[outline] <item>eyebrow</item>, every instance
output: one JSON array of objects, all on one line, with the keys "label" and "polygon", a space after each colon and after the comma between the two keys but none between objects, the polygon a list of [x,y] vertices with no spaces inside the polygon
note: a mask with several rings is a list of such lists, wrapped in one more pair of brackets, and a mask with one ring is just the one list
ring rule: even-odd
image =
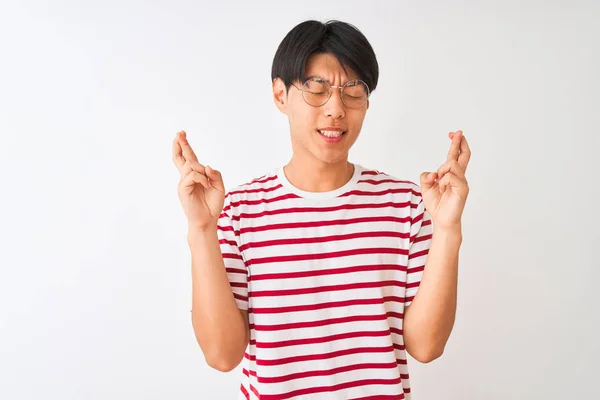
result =
[{"label": "eyebrow", "polygon": [[308,76],[304,78],[304,82],[305,81],[309,79],[315,78],[319,78],[329,83],[331,82],[327,79],[319,75],[310,75],[312,76]]},{"label": "eyebrow", "polygon": [[[330,84],[332,83],[327,79],[319,75],[313,75],[305,77],[303,81],[305,82],[307,80],[314,78],[318,78],[323,80]],[[354,79],[350,79],[346,82],[355,81],[359,79],[360,78],[356,78]]]}]

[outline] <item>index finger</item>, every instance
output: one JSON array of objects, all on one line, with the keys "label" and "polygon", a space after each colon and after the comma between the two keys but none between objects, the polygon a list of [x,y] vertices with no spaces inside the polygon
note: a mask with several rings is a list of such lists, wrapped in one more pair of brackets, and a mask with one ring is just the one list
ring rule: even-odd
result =
[{"label": "index finger", "polygon": [[460,154],[458,160],[459,166],[460,164],[463,169],[463,171],[466,170],[468,164],[471,156],[471,151],[469,145],[468,145],[466,137],[463,136],[462,139],[460,149]]},{"label": "index finger", "polygon": [[[459,156],[459,151],[462,139],[462,136],[462,131],[459,131],[457,131],[453,137],[447,158],[447,161],[457,160],[458,162]],[[458,132],[460,132],[461,134],[461,135],[458,135]]]}]

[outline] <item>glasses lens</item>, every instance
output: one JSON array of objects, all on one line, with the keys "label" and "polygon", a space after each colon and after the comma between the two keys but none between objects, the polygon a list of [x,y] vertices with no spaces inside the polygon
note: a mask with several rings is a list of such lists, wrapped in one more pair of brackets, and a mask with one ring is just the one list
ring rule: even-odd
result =
[{"label": "glasses lens", "polygon": [[329,94],[330,88],[328,83],[324,80],[317,78],[313,78],[306,81],[303,87],[303,97],[307,103],[313,106],[318,107],[326,103],[329,98]]},{"label": "glasses lens", "polygon": [[352,108],[357,108],[363,105],[367,100],[369,93],[368,88],[364,82],[355,80],[357,81],[350,81],[344,86],[342,99],[343,99],[345,105]]}]

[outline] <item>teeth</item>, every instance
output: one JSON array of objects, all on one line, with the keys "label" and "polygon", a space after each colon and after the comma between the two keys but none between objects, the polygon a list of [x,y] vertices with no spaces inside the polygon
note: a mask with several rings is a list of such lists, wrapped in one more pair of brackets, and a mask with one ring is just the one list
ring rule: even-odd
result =
[{"label": "teeth", "polygon": [[337,137],[341,136],[343,132],[341,131],[324,131],[320,130],[319,132],[325,136],[330,137]]}]

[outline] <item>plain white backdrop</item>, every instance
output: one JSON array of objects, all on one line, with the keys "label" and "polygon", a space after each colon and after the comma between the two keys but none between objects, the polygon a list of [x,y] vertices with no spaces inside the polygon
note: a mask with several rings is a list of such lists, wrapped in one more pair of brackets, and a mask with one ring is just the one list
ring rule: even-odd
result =
[{"label": "plain white backdrop", "polygon": [[299,2],[191,1],[8,1],[0,4],[0,399],[112,399],[233,399],[237,397],[239,369],[226,375],[208,368],[195,340],[190,320],[191,284],[185,220],[176,192],[179,177],[171,159],[171,142],[176,132],[184,128],[201,161],[221,170],[229,189],[288,161],[291,153],[287,118],[273,104],[270,79],[271,63],[278,44],[293,26],[306,19],[339,19],[356,25],[373,45],[380,65],[380,80],[350,160],[417,182],[421,171],[437,169],[445,160],[451,130],[463,129],[473,153],[467,174],[471,190],[464,216],[464,239],[460,259],[458,314],[455,327],[443,357],[425,366],[409,359],[414,400],[598,399],[600,316],[598,309],[599,183],[596,158],[600,149],[600,35],[598,2],[554,1],[422,1],[303,1]]}]

